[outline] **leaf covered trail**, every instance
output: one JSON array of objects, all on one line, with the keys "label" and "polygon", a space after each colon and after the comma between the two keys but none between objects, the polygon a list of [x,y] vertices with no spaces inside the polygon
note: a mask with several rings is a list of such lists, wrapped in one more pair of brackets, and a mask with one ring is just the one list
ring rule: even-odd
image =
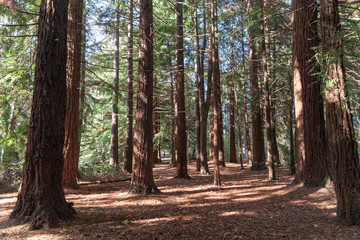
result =
[{"label": "leaf covered trail", "polygon": [[[221,169],[221,177],[222,185],[218,187],[213,185],[213,177],[201,175],[195,171],[195,163],[189,164],[189,170],[190,180],[173,178],[176,170],[165,163],[155,165],[154,171],[155,181],[162,193],[145,197],[126,194],[129,187],[129,181],[113,182],[102,184],[95,184],[83,185],[77,190],[66,190],[66,197],[68,201],[73,202],[78,213],[71,222],[62,222],[59,227],[48,230],[27,231],[27,225],[12,226],[6,221],[16,201],[16,193],[0,194],[0,238],[9,239],[360,239],[360,228],[355,226],[348,227],[339,225],[335,220],[336,202],[334,191],[326,189],[307,189],[300,186],[290,184],[293,178],[285,168],[278,169],[279,179],[275,181],[267,181],[267,171],[253,172],[247,166],[245,170],[240,170],[239,164],[227,163],[227,167]],[[123,174],[118,178],[125,178],[130,175]]]}]

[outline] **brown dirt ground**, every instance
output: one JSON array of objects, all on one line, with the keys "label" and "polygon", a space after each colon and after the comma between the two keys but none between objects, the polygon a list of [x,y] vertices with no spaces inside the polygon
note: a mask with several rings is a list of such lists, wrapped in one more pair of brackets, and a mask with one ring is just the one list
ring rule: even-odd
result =
[{"label": "brown dirt ground", "polygon": [[[227,168],[221,168],[221,177],[222,183],[221,187],[214,186],[212,176],[203,176],[196,172],[194,163],[189,164],[189,170],[190,180],[174,179],[175,169],[169,167],[167,163],[156,164],[154,171],[155,181],[162,193],[145,197],[141,196],[128,195],[129,181],[116,182],[101,184],[82,185],[79,190],[66,190],[66,199],[74,204],[77,214],[73,220],[68,222],[61,222],[59,227],[47,230],[28,231],[26,225],[12,226],[6,221],[16,201],[16,193],[0,194],[0,238],[7,239],[360,239],[360,228],[355,226],[348,227],[338,224],[335,219],[336,201],[333,190],[324,189],[307,189],[300,186],[290,184],[293,178],[284,167],[278,169],[279,179],[275,181],[267,181],[267,171],[256,172],[250,171],[248,167],[244,170],[239,170],[239,164],[227,163]],[[124,178],[130,175],[123,174],[118,178]]]}]

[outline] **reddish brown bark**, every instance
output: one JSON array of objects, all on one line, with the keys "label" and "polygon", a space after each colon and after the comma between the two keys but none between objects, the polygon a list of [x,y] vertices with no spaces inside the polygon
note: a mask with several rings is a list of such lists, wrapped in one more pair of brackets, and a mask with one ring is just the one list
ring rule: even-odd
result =
[{"label": "reddish brown bark", "polygon": [[128,55],[127,78],[127,107],[126,130],[126,141],[125,152],[124,169],[131,174],[132,170],[133,145],[133,81],[134,77],[133,68],[133,9],[134,7],[133,0],[129,0],[128,11],[128,20],[129,18],[128,27]]},{"label": "reddish brown bark", "polygon": [[229,162],[237,162],[236,151],[236,144],[235,123],[235,90],[236,92],[235,85],[235,80],[234,59],[234,44],[233,35],[231,38],[231,49],[230,68],[232,80],[232,85],[230,89],[230,102],[229,100],[230,108],[230,112],[229,110],[230,118],[230,137]]},{"label": "reddish brown bark", "polygon": [[177,173],[176,177],[181,178],[189,178],[187,171],[187,146],[186,127],[185,104],[185,98],[184,75],[184,55],[183,32],[183,13],[182,7],[183,3],[177,0],[176,5],[177,32],[176,39],[176,70],[175,74],[176,90],[176,95],[178,107],[178,132],[177,139],[178,137],[177,154]]},{"label": "reddish brown bark", "polygon": [[[153,163],[158,163],[162,160],[159,157],[160,142],[159,138],[155,143],[154,139],[155,135],[159,133],[160,131],[160,114],[157,112],[159,107],[159,99],[157,95],[156,91],[154,91],[153,104],[153,143],[155,146],[153,152]],[[154,87],[156,90],[157,86],[157,79],[155,76],[154,83]]]},{"label": "reddish brown bark", "polygon": [[79,137],[79,111],[81,68],[81,55],[82,33],[83,0],[77,0],[75,1],[70,1],[68,13],[67,36],[67,47],[68,51],[67,56],[67,73],[66,80],[67,84],[66,105],[65,132],[64,148],[63,152],[64,156],[63,179],[63,187],[78,188],[77,179],[76,179],[78,170],[79,152],[80,148],[79,146],[80,142]]},{"label": "reddish brown bark", "polygon": [[298,167],[296,172],[295,181],[303,181],[305,186],[310,187],[315,187],[324,186],[328,175],[325,147],[324,117],[323,102],[321,94],[321,84],[320,80],[314,73],[320,72],[314,60],[315,52],[315,48],[319,46],[319,41],[317,29],[317,4],[315,0],[297,1],[292,1],[293,19],[293,30],[292,34],[293,52],[294,85],[295,103],[296,129],[296,143]]},{"label": "reddish brown bark", "polygon": [[153,34],[153,13],[152,0],[141,0],[140,3],[139,39],[139,57],[137,98],[136,115],[134,141],[132,175],[131,183],[129,192],[132,193],[146,195],[152,193],[160,192],[159,191],[154,182],[153,173],[153,164],[152,160],[153,146],[152,136],[153,130],[152,120],[153,106]]},{"label": "reddish brown bark", "polygon": [[172,115],[172,127],[171,142],[170,161],[170,166],[175,167],[177,161],[176,161],[177,137],[177,105],[175,96],[174,91],[174,80],[172,74],[171,75],[171,95]]},{"label": "reddish brown bark", "polygon": [[[265,159],[264,144],[264,137],[262,119],[261,94],[260,85],[258,77],[258,65],[257,61],[259,60],[256,51],[255,37],[256,35],[256,28],[253,24],[248,27],[249,56],[249,70],[250,74],[251,102],[252,128],[252,140],[253,154],[251,170],[261,170],[266,169]],[[253,8],[253,3],[249,0],[248,2],[247,11],[249,14],[249,21],[251,22],[254,17]]]},{"label": "reddish brown bark", "polygon": [[352,115],[346,89],[346,82],[341,39],[341,27],[339,13],[338,0],[321,0],[321,16],[322,44],[324,52],[327,57],[325,62],[327,79],[326,80],[326,91],[325,95],[326,105],[326,132],[328,157],[332,167],[334,176],[334,180],[337,202],[337,219],[341,222],[348,225],[360,225],[360,200],[359,195],[360,191],[359,168],[359,161],[357,145],[354,129]]},{"label": "reddish brown bark", "polygon": [[66,25],[67,21],[68,5],[67,1],[48,0],[48,1],[43,0],[40,7],[38,39],[35,70],[34,89],[30,119],[30,126],[28,134],[22,177],[21,185],[16,204],[10,216],[10,218],[19,223],[30,222],[30,229],[36,229],[44,227],[55,227],[60,219],[70,219],[76,211],[66,202],[62,185],[63,155],[63,151],[65,134],[64,130],[66,103],[66,80],[67,32]]}]

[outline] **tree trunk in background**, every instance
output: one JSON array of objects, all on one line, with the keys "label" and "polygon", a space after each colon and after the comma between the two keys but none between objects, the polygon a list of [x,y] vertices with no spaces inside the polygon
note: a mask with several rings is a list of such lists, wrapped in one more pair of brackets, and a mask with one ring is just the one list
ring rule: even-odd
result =
[{"label": "tree trunk in background", "polygon": [[181,178],[189,178],[187,170],[187,145],[186,128],[185,105],[185,99],[184,66],[184,55],[183,32],[183,23],[182,2],[177,0],[176,5],[177,33],[176,40],[176,69],[175,73],[176,91],[176,95],[178,107],[178,131],[177,138],[178,136],[177,155],[177,173],[176,177]]},{"label": "tree trunk in background", "polygon": [[292,34],[294,81],[295,107],[296,123],[296,141],[298,168],[296,174],[295,181],[304,181],[304,185],[308,187],[319,187],[324,186],[328,176],[328,166],[326,158],[325,145],[325,129],[323,102],[321,94],[321,80],[314,74],[321,71],[316,67],[315,50],[319,45],[319,39],[317,29],[317,4],[315,0],[308,0],[304,1],[294,0],[292,3],[293,19]]},{"label": "tree trunk in background", "polygon": [[177,105],[175,96],[174,91],[174,80],[172,75],[172,73],[170,77],[171,79],[171,94],[172,114],[172,128],[171,143],[170,162],[170,166],[175,167],[176,165],[177,159],[176,161],[177,155],[176,156],[177,142]]},{"label": "tree trunk in background", "polygon": [[152,0],[140,0],[139,38],[139,51],[138,82],[137,94],[136,117],[134,133],[132,177],[129,193],[132,193],[146,195],[154,192],[155,193],[159,191],[154,182],[153,173],[153,164],[152,160],[153,146],[152,135],[153,129],[152,124],[153,102],[153,65],[154,61],[153,48],[153,13]]},{"label": "tree trunk in background", "polygon": [[[87,12],[83,11],[83,15],[82,36],[82,42],[81,63],[82,61],[81,68],[80,91],[80,95],[79,114],[79,157],[80,155],[80,149],[82,137],[82,133],[84,132],[84,127],[86,123],[85,119],[86,120],[84,112],[85,112],[86,96],[86,67],[85,65],[86,57],[86,13]],[[77,169],[77,175],[80,179],[79,169]],[[84,4],[83,9],[87,8],[86,7],[84,2]]]},{"label": "tree trunk in background", "polygon": [[113,91],[112,114],[111,134],[110,151],[110,165],[115,166],[119,165],[118,142],[118,108],[119,86],[119,50],[120,46],[119,39],[120,38],[119,34],[120,22],[119,3],[116,3],[115,18],[115,39],[114,62],[114,68]]},{"label": "tree trunk in background", "polygon": [[67,32],[67,47],[68,51],[67,56],[67,73],[66,80],[67,84],[66,105],[65,130],[65,137],[63,155],[64,153],[63,182],[63,186],[74,189],[78,188],[77,177],[80,145],[79,136],[79,110],[80,90],[81,68],[81,63],[82,27],[83,5],[83,0],[69,1]]},{"label": "tree trunk in background", "polygon": [[[252,133],[253,159],[251,169],[254,170],[262,170],[266,169],[265,157],[264,146],[264,136],[262,122],[261,94],[260,85],[258,78],[258,65],[257,61],[259,60],[256,53],[255,40],[256,26],[249,26],[248,30],[249,40],[248,38],[249,46],[249,67],[250,77],[251,99],[252,125]],[[252,1],[248,0],[247,12],[250,13],[248,22],[251,22],[253,17],[254,13],[252,13],[253,5]]]},{"label": "tree trunk in background", "polygon": [[[249,126],[248,113],[247,104],[246,81],[245,77],[244,77],[243,92],[244,112],[244,121],[245,129],[246,149],[246,154],[248,162],[248,165],[252,166],[252,159],[251,142],[250,137]],[[244,41],[245,36],[244,32],[245,30],[243,27],[241,34],[241,38],[242,56],[242,69],[243,75],[245,75],[245,69],[246,71],[245,62],[245,45]]]},{"label": "tree trunk in background", "polygon": [[334,181],[337,203],[337,219],[341,222],[347,225],[360,225],[360,203],[359,192],[360,188],[359,171],[359,161],[357,145],[348,95],[346,88],[345,70],[343,60],[343,55],[341,39],[342,35],[339,13],[338,0],[321,0],[321,16],[322,44],[325,56],[329,56],[325,63],[327,76],[325,97],[326,103],[326,134],[328,146],[327,148],[329,160],[333,169]]},{"label": "tree trunk in background", "polygon": [[267,16],[267,13],[269,6],[268,0],[263,0],[262,12],[262,16],[264,20],[262,22],[262,33],[263,37],[262,44],[262,56],[263,70],[264,80],[265,114],[266,131],[267,143],[268,170],[269,170],[268,175],[269,180],[276,180],[276,174],[274,154],[273,132],[271,114],[271,93],[269,85],[270,77],[270,71],[269,66],[270,54],[268,50],[268,46],[270,42],[269,29],[269,16]]},{"label": "tree trunk in background", "polygon": [[[160,116],[158,112],[157,113],[159,106],[159,99],[157,95],[158,95],[156,91],[154,91],[153,104],[153,143],[155,147],[153,149],[153,163],[158,163],[160,162],[159,155],[159,145],[160,143],[158,139],[155,143],[154,139],[155,135],[159,133],[160,131]],[[154,81],[154,89],[157,89],[157,79],[155,76]]]},{"label": "tree trunk in background", "polygon": [[199,75],[200,63],[199,46],[198,21],[197,10],[198,4],[197,0],[195,0],[194,5],[195,3],[194,20],[194,26],[195,24],[194,31],[195,36],[194,45],[194,65],[195,89],[195,93],[196,115],[196,125],[195,123],[196,131],[196,167],[197,171],[200,171],[201,167],[201,156],[200,158],[201,152],[201,127],[200,120],[201,122],[200,95],[200,86]]},{"label": "tree trunk in background", "polygon": [[235,101],[235,94],[236,90],[235,85],[235,80],[234,59],[234,40],[232,35],[231,38],[231,49],[230,68],[232,80],[232,85],[230,89],[230,100],[229,105],[230,103],[230,143],[229,158],[229,162],[237,162],[236,151],[236,144],[235,123],[235,104],[238,105]]},{"label": "tree trunk in background", "polygon": [[295,157],[294,155],[295,151],[294,146],[293,127],[294,106],[294,96],[293,79],[291,75],[291,70],[290,67],[288,71],[289,85],[289,91],[290,95],[289,106],[289,123],[288,128],[289,132],[290,152],[290,168],[291,174],[295,174],[296,172],[295,161]]},{"label": "tree trunk in background", "polygon": [[221,114],[221,96],[220,73],[219,65],[218,44],[218,40],[216,36],[217,30],[217,0],[210,0],[211,18],[211,38],[212,38],[211,42],[212,46],[211,48],[212,54],[211,53],[212,61],[212,74],[213,72],[212,80],[214,105],[213,112],[213,117],[214,149],[214,185],[221,185],[220,174],[220,168],[219,168],[221,157],[221,135],[222,137],[221,126],[220,120]]},{"label": "tree trunk in background", "polygon": [[66,109],[66,91],[67,31],[66,27],[67,23],[68,1],[42,0],[40,6],[38,35],[33,98],[30,119],[30,127],[28,133],[21,185],[16,204],[9,218],[14,220],[18,223],[30,222],[30,229],[38,229],[44,227],[55,227],[58,223],[60,219],[70,219],[76,211],[66,202],[62,185],[63,159],[63,151],[65,135],[64,129]]},{"label": "tree trunk in background", "polygon": [[124,167],[125,171],[131,173],[132,171],[133,144],[133,83],[134,79],[133,66],[133,9],[134,7],[133,0],[129,0],[128,12],[128,20],[129,18],[128,27],[128,55],[127,78],[127,107],[126,130],[126,139],[125,154]]},{"label": "tree trunk in background", "polygon": [[[204,6],[203,11],[203,20],[204,18],[203,27],[203,43],[202,48],[200,54],[200,66],[199,73],[199,88],[200,96],[199,94],[200,108],[200,128],[201,132],[200,133],[201,137],[200,146],[200,170],[199,168],[201,174],[210,175],[208,163],[207,152],[207,122],[211,98],[211,78],[212,72],[209,68],[208,80],[207,85],[207,94],[205,100],[205,71],[204,66],[205,54],[207,43],[207,35],[206,37],[207,25],[206,9]],[[207,60],[210,61],[210,58]]]}]

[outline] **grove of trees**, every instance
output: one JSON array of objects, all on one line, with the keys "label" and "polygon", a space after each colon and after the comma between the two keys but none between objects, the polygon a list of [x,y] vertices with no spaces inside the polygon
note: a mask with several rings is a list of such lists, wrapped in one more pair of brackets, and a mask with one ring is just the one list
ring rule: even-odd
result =
[{"label": "grove of trees", "polygon": [[[246,163],[253,172],[268,169],[268,181],[277,180],[276,165],[286,164],[294,175],[294,183],[303,183],[305,187],[323,187],[331,183],[335,189],[337,201],[337,219],[348,225],[360,225],[360,173],[358,144],[360,140],[360,29],[360,2],[332,0],[274,0],[205,0],[170,1],[158,0],[112,0],[105,1],[83,0],[38,0],[34,1],[12,0],[0,0],[0,179],[3,185],[21,181],[16,205],[10,217],[18,222],[29,222],[32,229],[56,226],[60,219],[71,219],[76,210],[65,199],[64,188],[79,188],[78,180],[94,175],[102,176],[125,171],[132,174],[129,193],[145,195],[160,192],[152,172],[154,164],[163,161],[169,161],[169,167],[176,167],[176,178],[189,179],[188,162],[195,161],[197,171],[205,175],[213,174],[214,185],[221,185],[221,169],[226,167],[226,162]],[[213,173],[209,167],[209,161],[214,164]]]}]

